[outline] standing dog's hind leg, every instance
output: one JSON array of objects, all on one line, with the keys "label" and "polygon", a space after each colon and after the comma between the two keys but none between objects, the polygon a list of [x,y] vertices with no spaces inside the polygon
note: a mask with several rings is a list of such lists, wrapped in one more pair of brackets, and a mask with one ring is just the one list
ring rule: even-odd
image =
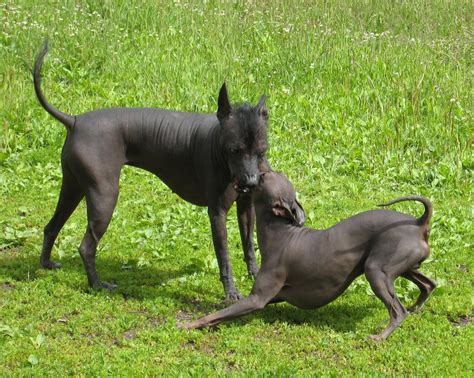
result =
[{"label": "standing dog's hind leg", "polygon": [[103,188],[91,188],[86,195],[88,223],[86,232],[79,248],[79,251],[85,267],[89,285],[96,290],[101,288],[112,289],[116,287],[115,285],[100,281],[96,269],[95,257],[96,257],[97,244],[105,232],[110,222],[116,203],[118,196],[118,182],[105,184]]},{"label": "standing dog's hind leg", "polygon": [[60,267],[60,264],[53,261],[51,261],[51,252],[55,241],[60,231],[73,212],[74,211],[84,195],[78,183],[67,169],[63,167],[63,172],[62,185],[56,209],[50,221],[44,228],[44,238],[42,250],[40,258],[40,266],[47,269],[55,269]]}]

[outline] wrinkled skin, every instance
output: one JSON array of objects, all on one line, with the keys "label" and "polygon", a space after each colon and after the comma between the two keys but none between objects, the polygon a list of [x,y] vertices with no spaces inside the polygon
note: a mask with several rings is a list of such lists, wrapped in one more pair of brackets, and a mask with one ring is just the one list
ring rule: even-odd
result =
[{"label": "wrinkled skin", "polygon": [[75,116],[63,113],[47,102],[40,88],[40,71],[47,48],[46,42],[36,60],[33,74],[35,90],[40,103],[50,114],[66,126],[67,134],[61,157],[63,176],[61,191],[55,213],[44,231],[44,241],[40,261],[42,267],[52,269],[60,266],[51,260],[52,247],[59,232],[84,196],[87,203],[87,228],[79,249],[91,287],[112,289],[115,285],[101,281],[96,270],[95,260],[97,245],[109,225],[118,196],[120,171],[125,164],[144,169],[158,176],[173,192],[192,204],[208,207],[214,246],[226,299],[233,300],[241,298],[235,286],[229,261],[227,242],[226,215],[232,204],[237,203],[238,222],[249,275],[256,276],[258,270],[255,258],[253,243],[254,211],[249,193],[257,184],[261,173],[270,170],[266,158],[268,113],[263,95],[256,106],[245,104],[234,108],[230,104],[225,84],[220,88],[217,115],[180,112],[154,108],[122,108],[102,109]]},{"label": "wrinkled skin", "polygon": [[395,293],[394,280],[401,276],[415,283],[420,290],[420,296],[411,310],[421,307],[435,287],[435,283],[418,271],[421,262],[428,257],[428,224],[432,211],[431,203],[424,198],[415,196],[397,199],[387,204],[410,200],[422,202],[426,212],[418,219],[396,211],[378,210],[364,212],[349,218],[326,230],[315,230],[300,226],[302,210],[296,199],[295,192],[290,182],[281,174],[271,172],[263,174],[259,187],[252,193],[256,211],[257,233],[262,259],[262,265],[250,295],[227,308],[184,325],[188,329],[207,327],[263,308],[266,304],[285,301],[303,309],[314,309],[325,305],[341,295],[354,279],[364,273],[375,294],[388,308],[391,323],[380,333],[370,337],[375,340],[386,339],[408,314]]}]

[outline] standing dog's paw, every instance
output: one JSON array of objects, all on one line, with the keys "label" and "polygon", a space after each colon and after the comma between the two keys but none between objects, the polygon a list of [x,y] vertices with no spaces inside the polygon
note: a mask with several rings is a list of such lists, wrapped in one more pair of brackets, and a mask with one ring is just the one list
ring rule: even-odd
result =
[{"label": "standing dog's paw", "polygon": [[421,311],[421,310],[423,306],[421,305],[414,305],[407,308],[407,311],[410,313],[415,313]]},{"label": "standing dog's paw", "polygon": [[253,265],[249,268],[248,273],[250,277],[251,278],[255,280],[257,276],[259,270],[257,266],[255,265]]},{"label": "standing dog's paw", "polygon": [[243,299],[243,296],[236,290],[227,293],[224,299],[224,304],[229,305],[227,304],[231,304],[241,299]]},{"label": "standing dog's paw", "polygon": [[118,286],[115,284],[111,284],[104,281],[101,281],[96,284],[93,285],[93,289],[97,290],[101,290],[105,289],[106,290],[111,291],[117,288]]},{"label": "standing dog's paw", "polygon": [[58,269],[62,266],[61,265],[60,263],[53,262],[55,261],[47,260],[49,261],[41,261],[40,263],[41,267],[45,269],[52,270]]}]

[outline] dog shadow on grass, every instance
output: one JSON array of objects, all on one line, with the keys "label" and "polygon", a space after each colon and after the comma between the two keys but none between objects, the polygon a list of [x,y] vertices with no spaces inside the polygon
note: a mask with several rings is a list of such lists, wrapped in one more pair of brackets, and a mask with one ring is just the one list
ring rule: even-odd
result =
[{"label": "dog shadow on grass", "polygon": [[267,323],[273,323],[282,322],[294,325],[303,324],[307,324],[321,328],[328,327],[337,332],[352,332],[358,329],[358,325],[365,317],[369,316],[376,308],[376,304],[358,303],[347,303],[336,300],[336,302],[320,308],[308,310],[303,310],[287,304],[280,304],[270,305],[261,311],[255,314],[254,316],[263,320]]},{"label": "dog shadow on grass", "polygon": [[[341,302],[337,301],[321,308],[306,310],[300,309],[289,304],[283,303],[269,305],[262,309],[255,312],[220,324],[210,329],[217,329],[220,327],[244,327],[254,319],[259,319],[268,324],[284,324],[292,326],[307,325],[318,328],[329,328],[339,333],[347,333],[357,331],[360,327],[357,325],[362,322],[366,317],[370,317],[373,312],[377,310],[377,305],[374,303],[353,303]],[[198,303],[196,307],[192,312],[192,319],[196,319],[218,310],[223,309],[225,305],[220,303],[209,306]],[[208,309],[203,311],[204,306]],[[215,307],[211,309],[208,307]]]},{"label": "dog shadow on grass", "polygon": [[[187,276],[195,271],[192,265],[173,267],[169,268],[169,263],[162,267],[157,264],[152,264],[137,268],[136,261],[131,259],[126,265],[119,259],[102,256],[97,258],[97,270],[102,280],[119,285],[116,289],[107,293],[127,299],[131,298],[139,300],[153,298],[161,296],[170,297],[185,304],[190,302],[191,294],[185,295],[181,298],[172,293],[167,287],[167,282],[178,278]],[[12,287],[24,282],[37,282],[48,279],[56,284],[62,284],[80,292],[98,293],[88,287],[86,275],[82,261],[79,256],[73,256],[60,260],[61,266],[58,270],[46,270],[39,267],[39,256],[24,252],[21,248],[14,248],[0,251],[0,284]]]},{"label": "dog shadow on grass", "polygon": [[[207,299],[213,295],[202,295],[191,288],[183,289],[179,287],[167,285],[168,281],[179,279],[196,272],[195,266],[191,265],[180,266],[170,268],[168,263],[161,267],[156,263],[138,268],[133,260],[126,267],[120,260],[101,255],[97,260],[97,268],[103,280],[120,285],[110,295],[123,300],[164,300],[176,308],[184,310],[190,319],[199,317],[226,307],[221,297],[215,300]],[[266,323],[310,324],[321,328],[328,327],[338,332],[349,332],[357,330],[357,324],[372,313],[376,308],[376,303],[348,303],[336,299],[336,302],[315,310],[303,310],[284,303],[269,305],[263,309],[233,322],[243,326],[253,318],[261,319]],[[39,268],[39,257],[30,253],[24,254],[20,248],[0,252],[0,291],[13,289],[19,282],[35,282],[46,279],[51,280],[56,284],[63,284],[79,292],[89,292],[93,296],[96,292],[88,288],[85,271],[80,257],[72,257],[61,260],[62,266],[58,271],[47,271]],[[215,286],[221,288],[217,277],[209,275],[209,279],[216,279]]]}]

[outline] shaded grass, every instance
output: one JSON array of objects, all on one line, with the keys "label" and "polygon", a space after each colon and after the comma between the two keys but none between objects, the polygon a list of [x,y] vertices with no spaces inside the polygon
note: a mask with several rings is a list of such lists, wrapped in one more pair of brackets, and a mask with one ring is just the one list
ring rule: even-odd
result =
[{"label": "shaded grass", "polygon": [[[0,209],[0,375],[106,374],[251,373],[340,375],[363,374],[471,375],[473,366],[472,227],[473,112],[472,79],[472,6],[469,1],[447,2],[265,2],[207,3],[94,1],[64,4],[18,1],[1,4],[0,65],[1,85],[0,192],[5,204]],[[66,131],[36,103],[28,70],[45,35],[50,35],[51,49],[43,70],[46,97],[61,110],[76,114],[100,107],[121,106],[153,106],[199,112],[215,112],[218,87],[226,79],[233,101],[256,101],[262,93],[269,94],[271,163],[292,178],[308,216],[307,225],[323,229],[350,215],[396,197],[415,193],[430,197],[435,208],[430,239],[432,254],[421,270],[437,281],[439,286],[422,312],[411,315],[385,344],[369,343],[366,336],[381,328],[388,314],[361,278],[339,300],[317,311],[303,311],[282,303],[210,331],[187,332],[176,328],[176,324],[222,307],[222,292],[205,210],[181,201],[149,173],[125,168],[121,180],[121,196],[110,227],[101,242],[97,264],[103,279],[120,284],[114,293],[90,293],[77,249],[85,228],[85,208],[81,205],[60,234],[54,253],[64,267],[57,273],[37,269],[43,227],[53,212],[60,184],[59,155]],[[242,258],[234,209],[229,215],[229,245],[238,288],[246,294],[251,287]],[[418,294],[412,285],[400,279],[396,285],[403,301],[410,304]],[[418,215],[422,209],[411,203],[396,208]]]}]

